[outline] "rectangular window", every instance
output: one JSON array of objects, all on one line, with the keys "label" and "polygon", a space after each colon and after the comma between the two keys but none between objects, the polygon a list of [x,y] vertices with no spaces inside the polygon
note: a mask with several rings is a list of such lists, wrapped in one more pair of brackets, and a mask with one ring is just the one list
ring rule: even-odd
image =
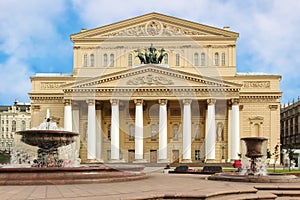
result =
[{"label": "rectangular window", "polygon": [[176,54],[176,66],[179,66],[180,64],[180,55],[178,54]]},{"label": "rectangular window", "polygon": [[152,141],[156,141],[156,137],[157,133],[156,130],[156,126],[157,125],[153,124],[151,126],[151,139]]},{"label": "rectangular window", "polygon": [[200,160],[200,150],[195,150],[195,160]]}]

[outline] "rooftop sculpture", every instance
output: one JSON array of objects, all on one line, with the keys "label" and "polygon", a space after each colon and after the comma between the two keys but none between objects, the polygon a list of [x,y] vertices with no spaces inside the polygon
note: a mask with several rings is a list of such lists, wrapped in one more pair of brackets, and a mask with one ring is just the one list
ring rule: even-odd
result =
[{"label": "rooftop sculpture", "polygon": [[137,56],[140,60],[141,64],[159,64],[161,63],[163,59],[166,55],[164,48],[161,48],[159,55],[158,57],[158,53],[155,47],[154,47],[152,43],[150,47],[145,49],[144,53],[142,53],[141,49],[138,49],[137,52],[138,53]]}]

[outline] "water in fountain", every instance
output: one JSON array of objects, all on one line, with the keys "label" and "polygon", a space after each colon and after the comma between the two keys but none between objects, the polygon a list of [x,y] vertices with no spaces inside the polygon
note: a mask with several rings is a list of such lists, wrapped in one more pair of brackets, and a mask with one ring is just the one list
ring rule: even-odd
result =
[{"label": "water in fountain", "polygon": [[44,122],[37,127],[29,130],[22,131],[16,132],[22,137],[20,138],[16,137],[16,146],[11,152],[11,166],[22,165],[30,165],[34,167],[75,167],[80,165],[79,152],[78,142],[75,143],[75,137],[79,134],[67,131],[62,128],[58,127],[55,122],[51,122],[50,113],[49,109],[47,109],[46,117]]},{"label": "water in fountain", "polygon": [[264,153],[266,150],[265,140],[266,142],[267,140],[266,138],[258,137],[246,137],[248,138],[243,138],[240,140],[244,141],[245,145],[246,148],[242,148],[244,153],[242,155],[242,169],[240,173],[242,175],[267,175],[265,160],[266,162],[266,153]]}]

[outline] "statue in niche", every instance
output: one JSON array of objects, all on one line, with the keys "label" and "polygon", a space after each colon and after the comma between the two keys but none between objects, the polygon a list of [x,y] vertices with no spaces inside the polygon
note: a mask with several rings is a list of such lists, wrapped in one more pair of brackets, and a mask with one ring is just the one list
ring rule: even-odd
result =
[{"label": "statue in niche", "polygon": [[224,136],[223,132],[225,132],[223,130],[224,126],[223,128],[223,123],[219,122],[217,125],[217,130],[216,131],[217,137],[217,141],[224,141]]},{"label": "statue in niche", "polygon": [[160,55],[158,56],[156,48],[155,48],[152,43],[151,46],[149,48],[145,49],[145,51],[143,54],[140,49],[137,50],[138,54],[136,57],[138,57],[140,60],[141,64],[159,64],[161,63],[163,59],[166,54],[164,53],[165,51],[163,47],[160,51]]}]

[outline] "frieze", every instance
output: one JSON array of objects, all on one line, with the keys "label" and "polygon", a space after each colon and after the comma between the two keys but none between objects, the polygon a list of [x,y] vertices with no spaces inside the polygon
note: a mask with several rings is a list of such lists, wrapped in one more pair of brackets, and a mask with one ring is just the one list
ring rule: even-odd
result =
[{"label": "frieze", "polygon": [[244,88],[270,88],[270,81],[244,81],[243,84]]},{"label": "frieze", "polygon": [[64,103],[63,98],[58,98],[60,99],[56,98],[42,99],[35,98],[37,99],[31,99],[31,102],[35,104],[62,104]]},{"label": "frieze", "polygon": [[158,76],[154,76],[150,74],[146,76],[142,76],[136,77],[132,79],[127,82],[128,85],[145,85],[143,84],[152,85],[172,85],[175,83],[171,80],[169,80],[164,77]]},{"label": "frieze", "polygon": [[242,96],[244,97],[240,97],[240,103],[276,103],[280,101],[280,96]]},{"label": "frieze", "polygon": [[238,97],[238,92],[229,91],[224,93],[224,91],[219,91],[201,90],[185,89],[187,90],[181,89],[149,89],[151,90],[143,89],[137,89],[139,90],[127,88],[129,89],[99,89],[91,90],[93,89],[85,90],[75,90],[72,94],[72,92],[65,93],[65,98],[67,97],[71,97],[76,98],[93,96],[98,97],[138,97],[136,98],[145,97],[172,97],[183,98],[188,97],[200,99],[207,98],[212,98],[216,97],[225,99],[230,97],[233,98]]},{"label": "frieze", "polygon": [[189,35],[194,36],[201,35],[205,35],[205,33],[189,29],[187,29],[177,26],[172,25],[155,20],[154,20],[149,21],[149,22],[132,27],[116,32],[105,35],[103,36],[109,36],[107,37],[114,36],[172,36]]},{"label": "frieze", "polygon": [[48,88],[48,90],[57,89],[61,88],[61,85],[65,84],[67,82],[41,82],[40,88],[43,89],[47,90]]}]

